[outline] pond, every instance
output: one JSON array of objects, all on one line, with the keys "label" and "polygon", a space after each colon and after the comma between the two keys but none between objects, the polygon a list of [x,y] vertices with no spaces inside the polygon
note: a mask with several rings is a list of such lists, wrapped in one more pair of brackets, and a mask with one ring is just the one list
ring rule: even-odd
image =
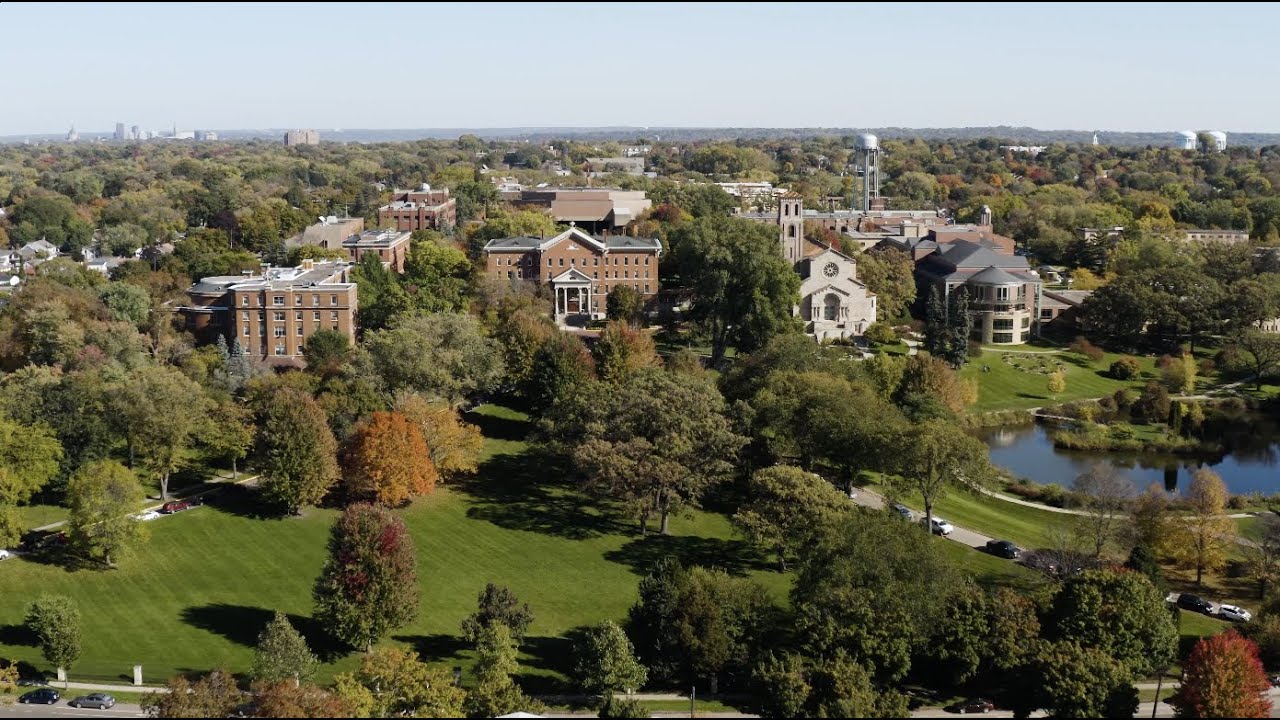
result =
[{"label": "pond", "polygon": [[1039,484],[1056,484],[1069,489],[1076,478],[1096,462],[1108,463],[1124,472],[1140,490],[1156,482],[1171,491],[1184,492],[1194,471],[1201,466],[1208,466],[1222,477],[1229,491],[1234,494],[1257,492],[1268,494],[1280,492],[1280,431],[1274,423],[1263,420],[1252,425],[1249,433],[1224,439],[1224,444],[1231,449],[1226,455],[1196,456],[1125,452],[1083,452],[1056,449],[1048,434],[1053,428],[1041,425],[985,430],[979,436],[987,443],[992,463],[1009,471],[1016,477],[1022,477]]}]

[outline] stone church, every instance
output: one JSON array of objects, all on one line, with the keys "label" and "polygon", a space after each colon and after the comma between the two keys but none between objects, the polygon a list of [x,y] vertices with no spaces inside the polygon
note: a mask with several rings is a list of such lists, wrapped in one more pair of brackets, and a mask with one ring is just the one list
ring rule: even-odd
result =
[{"label": "stone church", "polygon": [[819,341],[858,337],[864,334],[867,327],[876,321],[877,307],[876,295],[857,279],[856,260],[824,244],[805,239],[803,202],[800,194],[790,193],[780,198],[776,222],[780,229],[780,242],[783,256],[793,264],[802,279],[799,305],[794,307],[793,313],[805,322],[805,332]]}]

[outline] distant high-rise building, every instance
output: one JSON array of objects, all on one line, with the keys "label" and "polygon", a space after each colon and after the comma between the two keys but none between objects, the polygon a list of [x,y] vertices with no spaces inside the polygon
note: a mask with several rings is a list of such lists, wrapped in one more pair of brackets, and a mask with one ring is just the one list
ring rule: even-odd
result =
[{"label": "distant high-rise building", "polygon": [[125,131],[125,127],[124,123],[117,122],[115,128],[113,135],[113,140],[124,140],[128,139]]},{"label": "distant high-rise building", "polygon": [[318,131],[309,129],[305,130],[292,130],[287,132],[284,137],[284,143],[286,146],[307,145],[318,145],[320,140]]},{"label": "distant high-rise building", "polygon": [[130,131],[130,139],[135,140],[139,140],[144,139],[140,126],[136,125],[132,125]]},{"label": "distant high-rise building", "polygon": [[218,134],[214,131],[201,131],[197,130],[195,133],[195,139],[198,141],[216,141],[218,138]]},{"label": "distant high-rise building", "polygon": [[74,126],[74,124],[72,124],[69,131],[66,136],[66,140],[69,142],[75,142],[79,140],[79,135]]}]

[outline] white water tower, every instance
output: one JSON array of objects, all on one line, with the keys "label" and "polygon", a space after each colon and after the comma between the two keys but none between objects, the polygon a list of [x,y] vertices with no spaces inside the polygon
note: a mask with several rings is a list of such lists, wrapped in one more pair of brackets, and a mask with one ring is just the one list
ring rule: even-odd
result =
[{"label": "white water tower", "polygon": [[1178,133],[1178,147],[1183,150],[1197,150],[1197,133],[1189,130],[1185,130]]},{"label": "white water tower", "polygon": [[879,158],[880,152],[877,135],[869,134],[859,134],[856,141],[857,159],[856,172],[862,183],[862,196],[861,211],[870,212],[872,205],[872,200],[880,198],[880,173]]}]

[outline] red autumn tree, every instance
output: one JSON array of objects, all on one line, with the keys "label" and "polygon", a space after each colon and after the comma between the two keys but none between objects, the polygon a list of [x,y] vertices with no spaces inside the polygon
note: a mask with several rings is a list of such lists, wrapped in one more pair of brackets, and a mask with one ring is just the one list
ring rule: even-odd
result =
[{"label": "red autumn tree", "polygon": [[1185,675],[1179,691],[1168,701],[1176,709],[1178,717],[1197,718],[1264,718],[1270,716],[1271,703],[1267,696],[1270,685],[1259,657],[1257,645],[1232,630],[1218,635],[1201,639],[1196,645],[1184,666]]},{"label": "red autumn tree", "polygon": [[427,494],[433,491],[438,480],[438,472],[431,458],[430,451],[419,428],[399,412],[376,412],[354,432],[347,458],[346,490],[352,499],[368,499],[390,507],[402,505],[415,496]]},{"label": "red autumn tree", "polygon": [[333,718],[354,716],[354,711],[347,701],[315,685],[294,683],[293,679],[275,682],[255,683],[253,689],[255,699],[253,716],[261,718]]}]

